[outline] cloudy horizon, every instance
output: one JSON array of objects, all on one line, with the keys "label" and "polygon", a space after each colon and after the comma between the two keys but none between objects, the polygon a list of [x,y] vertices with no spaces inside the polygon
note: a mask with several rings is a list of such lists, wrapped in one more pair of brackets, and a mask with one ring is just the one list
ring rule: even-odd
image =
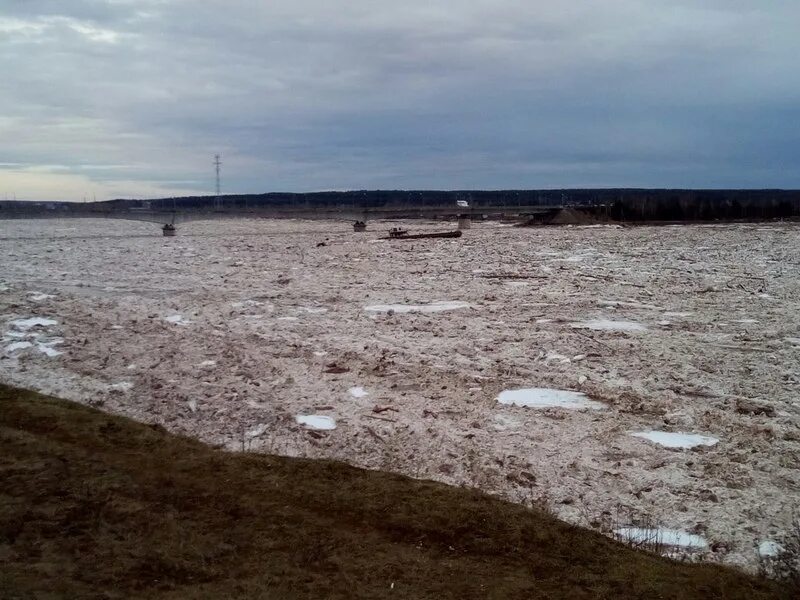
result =
[{"label": "cloudy horizon", "polygon": [[401,4],[356,0],[338,5],[320,0],[215,2],[208,0],[6,0],[0,7],[0,66],[5,84],[0,99],[0,198],[70,200],[210,194],[214,191],[213,155],[223,155],[223,193],[365,189],[510,189],[579,187],[800,188],[800,71],[796,67],[800,2],[786,0],[588,0],[570,7],[537,0],[411,0]]}]

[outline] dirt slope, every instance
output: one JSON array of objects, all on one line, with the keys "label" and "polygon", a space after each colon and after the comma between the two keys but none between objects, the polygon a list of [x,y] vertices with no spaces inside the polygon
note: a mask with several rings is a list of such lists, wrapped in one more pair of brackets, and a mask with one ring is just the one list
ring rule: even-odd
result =
[{"label": "dirt slope", "polygon": [[0,386],[0,588],[3,598],[378,598],[767,598],[780,597],[777,588],[723,567],[682,565],[634,551],[594,533],[569,526],[546,515],[472,491],[351,467],[340,463],[223,452],[162,430],[71,403]]}]

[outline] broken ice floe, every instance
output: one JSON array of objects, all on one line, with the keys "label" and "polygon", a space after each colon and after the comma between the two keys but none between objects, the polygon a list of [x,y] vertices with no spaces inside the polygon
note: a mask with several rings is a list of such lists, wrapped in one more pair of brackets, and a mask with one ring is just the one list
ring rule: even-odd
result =
[{"label": "broken ice floe", "polygon": [[683,318],[688,317],[693,315],[695,313],[689,312],[665,312],[664,315],[666,317],[679,318]]},{"label": "broken ice floe", "polygon": [[403,304],[394,304],[365,306],[364,309],[369,312],[387,312],[392,311],[396,313],[409,313],[414,312],[431,313],[468,308],[472,307],[469,303],[456,301],[437,301],[426,304],[419,305]]},{"label": "broken ice floe", "polygon": [[359,398],[367,396],[368,392],[362,387],[352,387],[348,390],[349,394],[355,398]]},{"label": "broken ice floe", "polygon": [[785,340],[787,342],[794,346],[800,346],[800,338],[794,337],[786,337]]},{"label": "broken ice floe", "polygon": [[27,331],[34,327],[47,327],[57,325],[57,321],[52,319],[39,317],[32,317],[27,319],[20,319],[9,322],[11,325],[17,329],[23,331]]},{"label": "broken ice floe", "polygon": [[34,292],[29,292],[29,296],[31,301],[39,302],[54,298],[55,298],[55,295],[48,294],[40,292]]},{"label": "broken ice floe", "polygon": [[249,430],[245,433],[246,437],[251,438],[259,437],[264,434],[267,430],[267,425],[262,423],[253,428]]},{"label": "broken ice floe", "polygon": [[214,360],[205,360],[197,364],[198,367],[211,367],[216,365],[218,361]]},{"label": "broken ice floe", "polygon": [[623,541],[638,544],[650,544],[655,545],[691,549],[705,549],[709,546],[707,542],[703,537],[680,530],[661,528],[622,527],[614,529],[614,533],[617,538]]},{"label": "broken ice floe", "polygon": [[121,382],[109,385],[109,389],[119,391],[125,392],[129,391],[134,387],[132,382]]},{"label": "broken ice floe", "polygon": [[187,325],[191,323],[191,321],[187,320],[179,314],[168,316],[163,318],[164,321],[174,324],[179,325]]},{"label": "broken ice floe", "polygon": [[646,331],[647,327],[637,322],[629,321],[616,321],[604,319],[596,319],[580,322],[570,323],[572,328],[583,329],[588,329],[602,331],[618,331],[633,332]]},{"label": "broken ice floe", "polygon": [[765,541],[758,545],[758,556],[765,558],[773,558],[778,556],[784,551],[784,547],[780,544],[776,542],[772,541]]},{"label": "broken ice floe", "polygon": [[657,310],[661,310],[661,308],[655,305],[642,303],[634,301],[601,300],[597,301],[598,306],[613,308],[629,308],[638,309]]},{"label": "broken ice floe", "polygon": [[33,343],[26,341],[21,341],[19,342],[15,342],[4,348],[7,353],[11,353],[16,351],[33,347]]},{"label": "broken ice floe", "polygon": [[494,423],[494,428],[498,431],[504,431],[510,429],[515,429],[521,426],[522,422],[518,419],[505,415],[495,415],[493,419]]},{"label": "broken ice floe", "polygon": [[336,423],[334,419],[328,416],[316,415],[297,415],[295,418],[296,422],[310,429],[323,430],[332,430],[336,429]]},{"label": "broken ice floe", "polygon": [[631,432],[631,436],[645,439],[668,448],[689,449],[700,446],[712,446],[717,444],[719,440],[713,437],[680,432],[675,433],[671,432],[656,431]]},{"label": "broken ice floe", "polygon": [[572,391],[543,388],[525,388],[502,391],[496,399],[500,404],[534,408],[549,408],[553,407],[569,409],[586,409],[599,410],[606,407],[603,403],[591,400],[584,393]]}]

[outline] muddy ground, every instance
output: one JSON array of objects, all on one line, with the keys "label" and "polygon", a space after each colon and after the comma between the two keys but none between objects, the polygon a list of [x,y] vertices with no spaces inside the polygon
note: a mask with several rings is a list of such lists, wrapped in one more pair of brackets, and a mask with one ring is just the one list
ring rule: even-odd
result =
[{"label": "muddy ground", "polygon": [[[0,380],[98,406],[226,447],[298,456],[340,458],[357,465],[480,488],[517,502],[549,506],[562,519],[606,531],[626,525],[656,524],[694,534],[707,541],[700,555],[754,568],[759,544],[780,538],[800,501],[800,224],[639,227],[566,227],[519,229],[496,223],[477,223],[459,240],[390,241],[378,239],[392,226],[403,225],[415,231],[448,228],[432,223],[371,222],[367,233],[354,234],[348,223],[328,221],[217,221],[181,225],[176,238],[162,238],[156,225],[126,221],[0,221]],[[583,392],[602,408],[533,408],[497,403],[500,391],[534,387]],[[669,448],[630,434],[652,431],[695,433],[719,442],[689,449]]]}]

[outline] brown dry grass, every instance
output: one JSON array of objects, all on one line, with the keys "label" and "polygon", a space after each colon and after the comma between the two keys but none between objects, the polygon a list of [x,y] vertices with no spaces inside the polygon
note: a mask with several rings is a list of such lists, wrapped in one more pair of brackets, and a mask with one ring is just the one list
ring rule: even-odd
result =
[{"label": "brown dry grass", "polygon": [[161,430],[61,400],[0,386],[0,597],[5,598],[283,598],[659,598],[782,598],[778,586],[719,566],[679,564],[631,549],[597,534],[564,524],[548,515],[494,499],[479,492],[354,468],[340,463],[222,452]]}]

